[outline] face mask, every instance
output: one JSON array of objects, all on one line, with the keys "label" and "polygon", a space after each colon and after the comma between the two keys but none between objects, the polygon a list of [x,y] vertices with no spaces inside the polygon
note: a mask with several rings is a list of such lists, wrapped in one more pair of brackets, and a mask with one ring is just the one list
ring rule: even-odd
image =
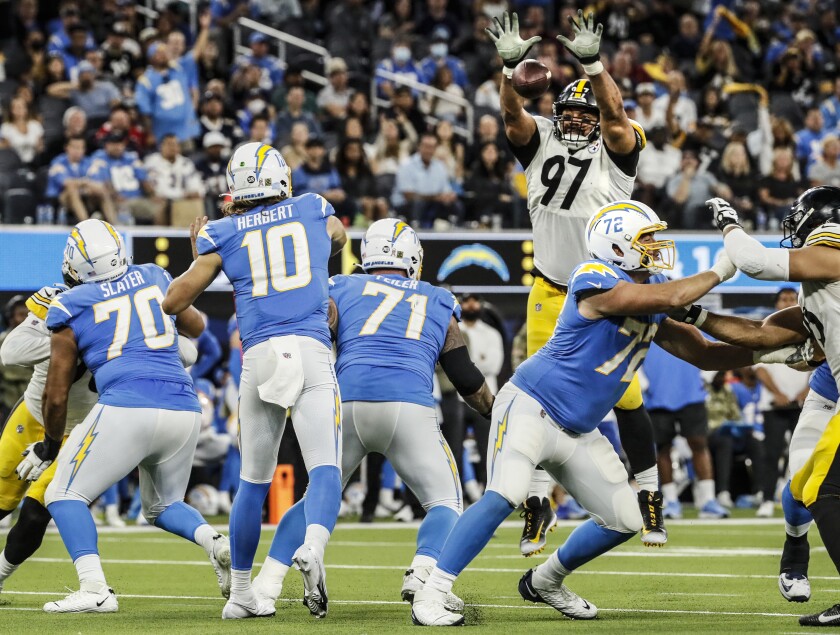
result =
[{"label": "face mask", "polygon": [[407,62],[411,59],[411,50],[406,47],[398,47],[394,49],[393,54],[394,60],[399,63],[403,64]]},{"label": "face mask", "polygon": [[435,57],[440,58],[445,57],[448,53],[448,45],[445,43],[435,43],[430,46],[430,53]]},{"label": "face mask", "polygon": [[253,100],[248,103],[247,107],[249,111],[253,114],[257,114],[262,112],[266,107],[266,103],[262,100]]},{"label": "face mask", "polygon": [[462,319],[466,320],[471,321],[477,320],[481,314],[481,310],[472,311],[462,310]]}]

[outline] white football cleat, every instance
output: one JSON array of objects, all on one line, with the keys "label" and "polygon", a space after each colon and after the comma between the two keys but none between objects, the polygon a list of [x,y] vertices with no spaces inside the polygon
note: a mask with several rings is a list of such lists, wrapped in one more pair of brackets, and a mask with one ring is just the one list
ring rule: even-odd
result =
[{"label": "white football cleat", "polygon": [[451,612],[445,608],[446,594],[439,591],[424,588],[416,591],[412,605],[412,621],[415,625],[424,626],[459,626],[464,624],[464,616],[460,614]]},{"label": "white football cleat", "polygon": [[779,575],[778,584],[781,595],[790,602],[805,602],[809,601],[811,594],[810,584],[806,575],[783,573]]},{"label": "white football cleat", "polygon": [[277,600],[282,592],[282,581],[280,584],[270,585],[266,583],[258,574],[254,579],[252,583],[252,589],[258,600],[268,604],[275,605]]},{"label": "white football cleat", "polygon": [[218,533],[214,538],[213,549],[209,557],[217,576],[218,582],[222,596],[226,599],[230,597],[231,583],[231,559],[229,538]]},{"label": "white football cleat", "polygon": [[[426,581],[431,573],[433,567],[429,566],[417,567],[407,570],[404,576],[403,585],[401,591],[401,596],[403,600],[413,604],[415,594],[423,588]],[[450,592],[445,595],[444,606],[448,611],[457,612],[463,611],[465,602],[453,593]]]},{"label": "white football cleat", "polygon": [[48,613],[112,613],[118,611],[118,602],[113,590],[105,586],[101,592],[94,592],[81,590],[71,593],[63,599],[44,604],[43,610]]},{"label": "white football cleat", "polygon": [[567,617],[584,620],[594,619],[597,615],[597,608],[570,590],[564,584],[554,585],[539,584],[534,575],[534,570],[528,570],[519,582],[519,592],[524,600],[536,603],[545,603],[557,610]]},{"label": "white football cleat", "polygon": [[774,516],[775,508],[775,503],[771,500],[766,500],[761,503],[755,515],[760,518],[771,518]]},{"label": "white football cleat", "polygon": [[313,616],[320,619],[326,615],[328,610],[328,599],[325,581],[326,574],[323,562],[316,552],[310,545],[304,544],[293,555],[292,561],[302,573],[304,584],[304,595],[303,602]]},{"label": "white football cleat", "polygon": [[104,519],[107,526],[118,528],[122,528],[126,527],[125,521],[120,517],[118,505],[114,504],[112,505],[107,505],[105,508]]},{"label": "white football cleat", "polygon": [[242,619],[264,617],[270,617],[274,615],[276,611],[274,605],[261,600],[252,592],[240,596],[232,595],[223,608],[222,619]]}]

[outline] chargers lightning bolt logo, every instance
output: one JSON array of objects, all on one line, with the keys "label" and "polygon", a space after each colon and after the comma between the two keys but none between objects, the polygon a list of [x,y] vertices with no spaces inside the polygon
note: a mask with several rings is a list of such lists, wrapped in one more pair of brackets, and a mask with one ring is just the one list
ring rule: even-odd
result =
[{"label": "chargers lightning bolt logo", "polygon": [[508,428],[508,420],[510,411],[515,400],[515,397],[510,403],[497,427],[491,466],[491,476],[492,478],[496,458],[502,447]]},{"label": "chargers lightning bolt logo", "polygon": [[102,408],[82,441],[79,445],[76,453],[74,457],[71,461],[71,465],[73,466],[71,474],[67,484],[67,490],[69,488],[84,461],[90,453],[91,446],[98,434],[95,430],[104,408]]}]

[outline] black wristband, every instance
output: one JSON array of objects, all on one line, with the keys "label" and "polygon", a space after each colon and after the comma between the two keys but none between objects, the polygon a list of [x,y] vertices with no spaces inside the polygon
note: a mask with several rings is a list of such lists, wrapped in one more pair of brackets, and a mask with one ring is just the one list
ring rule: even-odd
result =
[{"label": "black wristband", "polygon": [[701,315],[703,310],[702,306],[696,304],[692,304],[683,320],[684,323],[693,325]]},{"label": "black wristband", "polygon": [[42,460],[53,460],[57,457],[63,441],[57,441],[46,435],[45,435],[43,443],[44,452],[44,456],[38,456]]},{"label": "black wristband", "polygon": [[591,64],[601,60],[600,55],[591,55],[593,56],[581,57],[577,58],[580,63],[584,65],[587,64]]}]

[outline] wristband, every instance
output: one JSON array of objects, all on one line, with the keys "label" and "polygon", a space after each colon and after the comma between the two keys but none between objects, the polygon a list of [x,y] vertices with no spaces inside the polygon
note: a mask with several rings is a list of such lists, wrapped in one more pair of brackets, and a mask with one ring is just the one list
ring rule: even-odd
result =
[{"label": "wristband", "polygon": [[604,71],[604,66],[600,60],[596,59],[594,62],[581,64],[585,73],[589,76],[596,76]]},{"label": "wristband", "polygon": [[507,79],[512,79],[514,68],[509,67],[505,65],[502,70],[503,76],[509,78]]},{"label": "wristband", "polygon": [[43,442],[45,455],[44,457],[38,457],[42,460],[54,460],[57,456],[61,447],[62,443],[61,441],[57,441],[46,435]]},{"label": "wristband", "polygon": [[699,305],[692,305],[683,321],[685,323],[693,325],[698,328],[700,328],[708,316],[708,311]]}]

